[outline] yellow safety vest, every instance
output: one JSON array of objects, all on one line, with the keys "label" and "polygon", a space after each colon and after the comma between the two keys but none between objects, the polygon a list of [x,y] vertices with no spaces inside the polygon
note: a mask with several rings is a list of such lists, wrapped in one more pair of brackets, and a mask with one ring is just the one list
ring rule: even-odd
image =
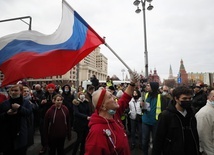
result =
[{"label": "yellow safety vest", "polygon": [[[161,96],[159,93],[158,95],[156,107],[156,120],[158,120],[158,116],[161,112]],[[146,93],[145,96],[145,102],[148,96],[148,93]]]},{"label": "yellow safety vest", "polygon": [[109,88],[109,86],[113,86],[113,82],[111,80],[107,82],[106,83],[106,84]]}]

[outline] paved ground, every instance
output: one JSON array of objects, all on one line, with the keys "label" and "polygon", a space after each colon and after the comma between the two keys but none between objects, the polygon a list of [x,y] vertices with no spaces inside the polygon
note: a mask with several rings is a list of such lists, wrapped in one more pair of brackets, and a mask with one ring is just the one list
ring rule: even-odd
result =
[{"label": "paved ground", "polygon": [[[34,140],[34,144],[28,148],[27,153],[27,155],[38,155],[41,148],[42,147],[40,141],[40,136],[39,131],[36,131],[35,133]],[[77,136],[75,132],[73,130],[72,132],[72,137],[71,141],[67,141],[66,139],[65,144],[65,152],[69,152],[72,148],[73,145],[76,140]],[[48,154],[47,152],[43,155],[47,155]]]},{"label": "paved ground", "polygon": [[[28,148],[27,155],[38,155],[41,148],[40,139],[40,135],[38,131],[36,131],[34,138],[34,144]],[[72,149],[73,145],[76,140],[77,136],[75,132],[73,130],[72,133],[72,137],[71,141],[67,141],[66,139],[65,146],[65,150],[66,154],[67,154],[71,155],[72,153]],[[135,149],[131,150],[131,155],[143,155],[142,150],[137,147]],[[47,151],[44,155],[48,155]],[[150,149],[149,154],[151,154],[150,152],[152,151]],[[129,135],[129,139],[130,141],[130,137]],[[78,153],[77,155],[79,155]]]}]

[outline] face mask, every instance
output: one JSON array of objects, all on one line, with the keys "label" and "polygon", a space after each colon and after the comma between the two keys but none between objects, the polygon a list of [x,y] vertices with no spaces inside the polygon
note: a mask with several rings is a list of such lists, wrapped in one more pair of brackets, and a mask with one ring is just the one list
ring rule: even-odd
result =
[{"label": "face mask", "polygon": [[24,96],[23,98],[27,100],[31,100],[32,98],[32,97],[28,95],[29,96]]},{"label": "face mask", "polygon": [[180,105],[183,109],[187,109],[191,107],[192,101],[180,101]]},{"label": "face mask", "polygon": [[133,96],[134,99],[138,99],[138,96]]},{"label": "face mask", "polygon": [[214,101],[210,101],[210,103],[213,107],[214,105]]},{"label": "face mask", "polygon": [[114,115],[116,112],[116,110],[114,110],[110,109],[109,111],[108,109],[108,113],[111,115]]},{"label": "face mask", "polygon": [[85,95],[80,95],[80,99],[83,100],[85,99]]},{"label": "face mask", "polygon": [[168,93],[167,92],[163,92],[162,95],[167,95]]},{"label": "face mask", "polygon": [[66,89],[64,90],[66,93],[70,91]]}]

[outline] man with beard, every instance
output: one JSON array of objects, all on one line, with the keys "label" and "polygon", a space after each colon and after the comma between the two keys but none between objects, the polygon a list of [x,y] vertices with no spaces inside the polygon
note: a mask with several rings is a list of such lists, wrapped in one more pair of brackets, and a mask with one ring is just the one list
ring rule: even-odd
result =
[{"label": "man with beard", "polygon": [[23,99],[22,92],[22,86],[20,85],[15,85],[10,88],[9,92],[10,98],[2,103],[1,105],[0,103],[0,127],[1,125],[0,132],[0,149],[3,153],[3,155],[26,155],[27,146],[28,142],[28,126],[27,121],[28,123],[28,118],[32,113],[32,107],[28,100]]}]

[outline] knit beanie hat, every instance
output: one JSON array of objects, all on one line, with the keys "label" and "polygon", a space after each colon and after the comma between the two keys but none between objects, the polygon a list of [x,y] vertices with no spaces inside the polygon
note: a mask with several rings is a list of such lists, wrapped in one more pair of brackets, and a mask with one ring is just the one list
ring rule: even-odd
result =
[{"label": "knit beanie hat", "polygon": [[49,89],[51,88],[55,90],[56,86],[55,88],[55,84],[51,83],[49,84],[48,84],[46,88]]}]

